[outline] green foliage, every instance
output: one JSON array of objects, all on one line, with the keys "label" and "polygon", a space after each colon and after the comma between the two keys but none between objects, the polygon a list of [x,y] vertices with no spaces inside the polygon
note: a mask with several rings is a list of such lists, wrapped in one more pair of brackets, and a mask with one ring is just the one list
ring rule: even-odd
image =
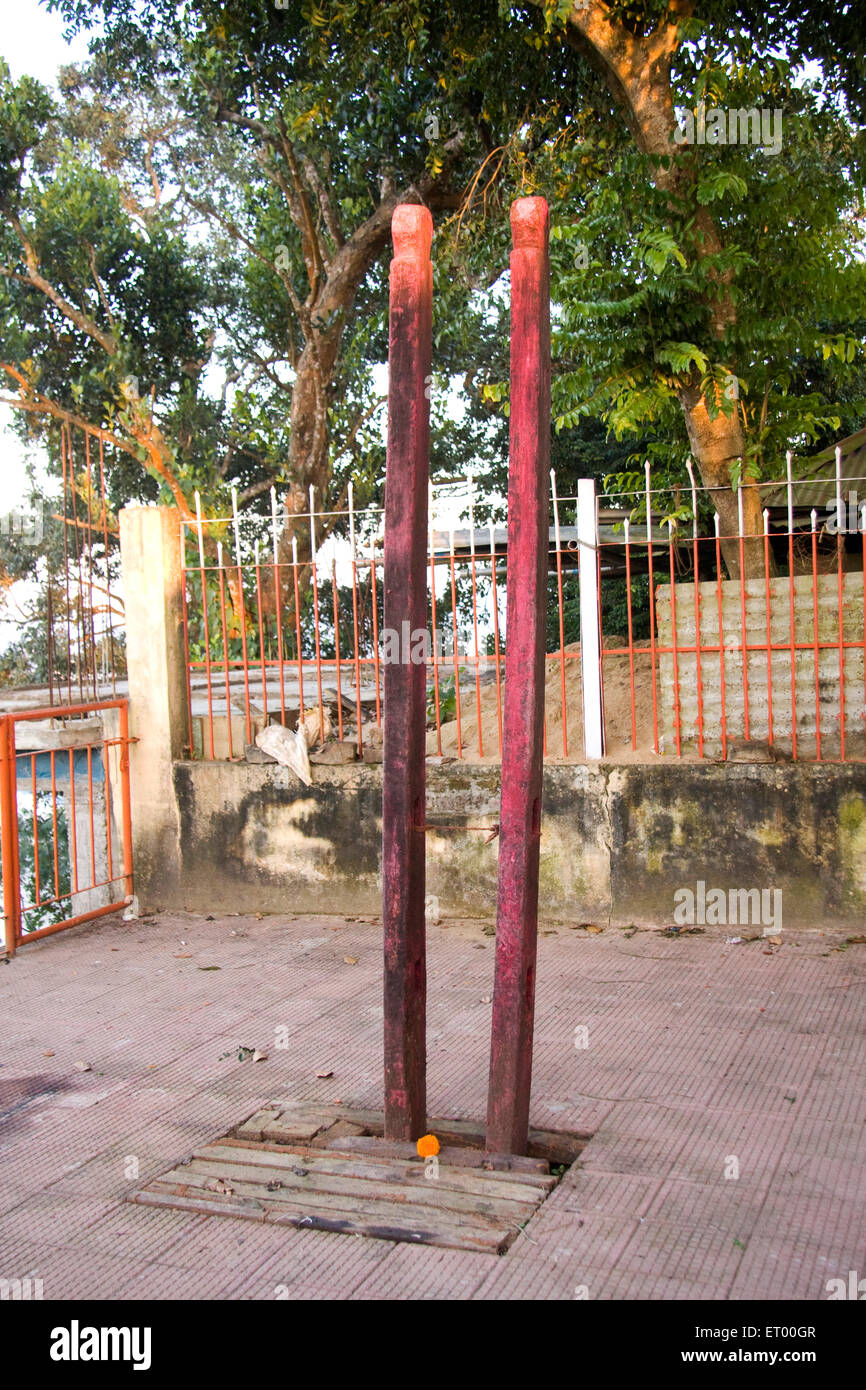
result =
[{"label": "green foliage", "polygon": [[[36,830],[34,834],[34,812],[31,792],[22,798],[30,802],[28,806],[18,805],[18,825],[21,904],[23,908],[33,907],[23,915],[23,929],[25,933],[37,930],[64,920],[70,914],[72,885],[68,818],[63,797],[59,794],[55,803],[51,790],[37,789],[35,811]],[[55,885],[55,849],[57,857],[58,881]],[[54,809],[56,803],[56,836],[54,826]],[[37,857],[39,888],[37,893]]]},{"label": "green foliage", "polygon": [[[492,491],[502,477],[508,412],[506,303],[502,278],[508,255],[507,206],[515,193],[544,193],[551,205],[555,429],[578,436],[590,420],[652,461],[654,481],[670,488],[673,513],[689,449],[681,404],[685,388],[698,387],[712,416],[738,414],[746,436],[743,470],[752,477],[779,473],[786,448],[807,451],[862,423],[866,409],[863,345],[866,297],[861,225],[864,142],[856,124],[866,108],[866,69],[855,7],[804,7],[791,0],[709,0],[681,28],[670,93],[678,112],[706,107],[782,109],[785,135],[778,155],[740,144],[677,146],[668,157],[639,151],[605,82],[565,40],[570,5],[553,0],[537,5],[484,0],[470,8],[453,0],[309,0],[280,11],[268,0],[193,0],[180,10],[169,0],[50,0],[74,26],[104,20],[106,74],[121,87],[133,70],[144,85],[182,74],[206,162],[200,180],[215,178],[247,240],[226,247],[225,291],[235,348],[258,333],[279,355],[288,351],[287,309],[265,264],[239,249],[286,243],[296,291],[304,285],[298,234],[247,157],[235,182],[212,123],[214,104],[279,116],[308,155],[328,168],[334,198],[348,223],[374,205],[383,177],[398,185],[420,166],[441,169],[449,137],[466,132],[466,158],[459,166],[474,190],[469,205],[439,221],[437,236],[437,357],[451,381],[459,372],[463,435],[442,421],[437,471],[454,473],[480,451],[475,473]],[[375,262],[355,304],[332,408],[335,439],[341,439],[384,350],[385,277],[382,260]],[[272,381],[262,377],[237,389],[239,433],[255,430],[256,452],[272,458],[281,436],[273,410]],[[365,447],[334,455],[336,476],[360,475],[371,500],[381,489],[382,449],[368,436]],[[667,0],[613,0],[610,15],[637,36],[651,32],[667,15]],[[733,310],[720,332],[711,306],[721,283]],[[678,169],[695,176],[664,192],[654,175]],[[22,94],[22,126],[33,119]],[[707,255],[708,226],[719,242]]]}]

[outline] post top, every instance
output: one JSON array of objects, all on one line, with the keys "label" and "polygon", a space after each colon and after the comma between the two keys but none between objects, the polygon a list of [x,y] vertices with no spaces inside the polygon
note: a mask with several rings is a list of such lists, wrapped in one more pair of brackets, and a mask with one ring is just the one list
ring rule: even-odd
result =
[{"label": "post top", "polygon": [[549,210],[547,200],[539,195],[516,199],[511,205],[511,224],[513,245],[515,249],[526,247],[545,247],[549,226]]},{"label": "post top", "polygon": [[391,227],[395,258],[429,259],[433,230],[432,216],[428,208],[420,204],[401,203],[396,206],[393,213]]}]

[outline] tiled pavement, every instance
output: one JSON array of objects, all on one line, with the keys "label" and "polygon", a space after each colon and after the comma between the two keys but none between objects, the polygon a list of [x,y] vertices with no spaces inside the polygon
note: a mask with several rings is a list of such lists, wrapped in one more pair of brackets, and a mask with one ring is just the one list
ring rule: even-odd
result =
[{"label": "tiled pavement", "polygon": [[[132,1206],[123,1197],[272,1098],[292,1097],[380,1107],[380,928],[374,923],[327,917],[215,918],[165,916],[128,924],[113,918],[32,944],[0,971],[0,1278],[42,1278],[45,1298],[246,1299],[575,1299],[823,1299],[828,1279],[866,1270],[866,949],[828,930],[786,934],[784,945],[728,944],[724,932],[673,939],[649,932],[588,934],[563,927],[541,938],[532,1121],[536,1126],[594,1131],[593,1141],[507,1254],[500,1258]],[[483,1117],[494,943],[469,923],[429,929],[429,1113]],[[267,1062],[237,1061],[240,1046],[267,1049]],[[574,1046],[579,1025],[588,1028],[588,1047]]]}]

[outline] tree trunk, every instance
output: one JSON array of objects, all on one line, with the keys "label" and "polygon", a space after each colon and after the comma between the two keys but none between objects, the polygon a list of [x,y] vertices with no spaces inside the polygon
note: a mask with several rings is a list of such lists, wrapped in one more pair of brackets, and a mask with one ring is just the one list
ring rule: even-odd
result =
[{"label": "tree trunk", "polygon": [[[670,80],[671,60],[678,47],[678,23],[692,15],[695,0],[672,0],[667,11],[670,18],[649,35],[639,38],[611,18],[606,6],[600,4],[586,5],[583,0],[575,5],[567,21],[567,40],[603,75],[641,151],[666,159],[656,165],[653,176],[656,186],[671,194],[672,203],[683,201],[695,180],[695,162],[674,143],[676,124]],[[744,457],[745,449],[741,419],[736,412],[711,419],[705,400],[694,377],[678,391],[694,459],[705,487],[719,490],[714,497],[722,537],[722,552],[731,578],[739,576],[741,568],[737,495],[731,488],[731,464]],[[743,530],[747,538],[742,547],[742,568],[745,578],[764,574],[763,522],[759,493],[753,482],[743,486]],[[736,322],[736,310],[730,291],[732,273],[728,271],[713,276],[714,291],[707,296],[711,332],[720,342]],[[705,207],[695,212],[696,254],[701,258],[717,255],[723,248],[718,228]]]},{"label": "tree trunk", "polygon": [[[744,439],[740,420],[735,410],[730,416],[721,413],[711,419],[706,401],[698,386],[680,388],[679,399],[688,431],[692,454],[699,468],[705,487],[715,489],[712,500],[719,517],[722,555],[730,575],[735,578],[740,572],[740,525],[738,496],[731,486],[731,467],[744,455]],[[742,544],[742,558],[745,577],[752,578],[765,574],[764,528],[760,494],[753,480],[744,479],[742,489],[743,516],[742,529],[745,538]]]}]

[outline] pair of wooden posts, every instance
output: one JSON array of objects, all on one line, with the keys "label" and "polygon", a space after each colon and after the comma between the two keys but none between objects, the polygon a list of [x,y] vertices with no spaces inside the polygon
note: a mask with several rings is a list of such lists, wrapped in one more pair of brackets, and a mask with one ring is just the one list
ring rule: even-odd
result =
[{"label": "pair of wooden posts", "polygon": [[[508,508],[507,631],[495,975],[486,1143],[489,1151],[523,1154],[527,1143],[533,1036],[542,773],[545,615],[548,550],[550,375],[548,208],[543,197],[517,199],[511,209],[511,394]],[[395,1140],[417,1140],[426,1130],[425,756],[426,752],[426,665],[403,656],[403,663],[385,666],[383,849],[385,1137]],[[389,401],[385,525],[384,626],[399,633],[426,630],[429,445],[429,394],[432,314],[431,215],[423,206],[403,204],[394,211],[390,291]]]}]

